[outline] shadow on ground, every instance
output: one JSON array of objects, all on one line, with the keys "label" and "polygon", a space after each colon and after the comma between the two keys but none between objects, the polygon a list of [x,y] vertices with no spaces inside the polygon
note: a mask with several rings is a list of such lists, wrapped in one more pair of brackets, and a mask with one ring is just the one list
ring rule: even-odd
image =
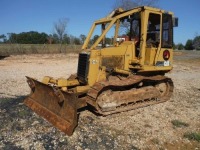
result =
[{"label": "shadow on ground", "polygon": [[4,59],[10,56],[8,55],[0,55],[0,60]]},{"label": "shadow on ground", "polygon": [[[27,107],[23,105],[23,101],[25,98],[25,96],[19,96],[21,97],[13,98],[0,98],[0,125],[1,123],[0,130],[0,146],[3,145],[2,149],[10,149],[8,150],[16,149],[14,150],[23,149],[20,147],[16,146],[14,142],[11,140],[12,136],[18,132],[22,131],[30,125],[30,120],[33,116],[33,113],[29,111]],[[29,124],[28,122],[24,124],[20,121],[25,120],[29,120]]]},{"label": "shadow on ground", "polygon": [[[124,135],[118,131],[114,130],[109,127],[103,126],[96,115],[88,115],[80,117],[78,125],[72,137],[70,137],[59,131],[46,121],[37,115],[22,103],[26,96],[22,96],[15,98],[1,98],[0,101],[0,149],[12,150],[13,149],[17,150],[24,149],[58,149],[75,149],[79,148],[86,149],[112,149],[125,148],[137,150],[137,148],[133,145],[126,143],[126,138],[127,136],[131,139],[134,139],[136,137],[130,135]],[[124,137],[122,140],[118,137]],[[20,142],[24,140],[26,142]]]}]

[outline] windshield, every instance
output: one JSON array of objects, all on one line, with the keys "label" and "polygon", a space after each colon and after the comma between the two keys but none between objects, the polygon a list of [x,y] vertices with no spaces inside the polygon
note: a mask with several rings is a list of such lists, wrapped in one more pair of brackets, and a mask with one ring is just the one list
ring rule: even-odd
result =
[{"label": "windshield", "polygon": [[108,22],[97,23],[94,25],[94,29],[92,29],[92,34],[90,39],[88,43],[88,47],[97,48],[107,47],[116,45],[116,43],[118,43],[121,41],[137,41],[140,39],[141,25],[141,19],[140,12],[139,14],[138,12],[131,15],[126,16],[115,21],[116,22],[111,22],[114,20],[106,21]]}]

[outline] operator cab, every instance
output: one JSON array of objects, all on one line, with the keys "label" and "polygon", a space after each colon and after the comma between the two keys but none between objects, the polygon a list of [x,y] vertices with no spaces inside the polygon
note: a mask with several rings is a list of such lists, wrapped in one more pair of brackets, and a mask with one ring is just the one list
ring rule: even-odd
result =
[{"label": "operator cab", "polygon": [[[82,48],[84,50],[89,54],[90,52],[99,53],[101,57],[101,64],[107,68],[116,68],[124,71],[142,72],[148,72],[146,71],[156,72],[160,70],[165,73],[172,69],[173,57],[173,27],[178,26],[178,19],[174,18],[174,14],[172,12],[154,8],[144,6],[125,11],[119,8],[115,10],[110,14],[106,17],[99,20],[95,21],[86,39]],[[100,29],[99,36],[90,44],[91,39],[96,36],[96,29]],[[113,64],[108,66],[107,62],[110,62]],[[114,65],[113,63],[113,62],[117,61]],[[96,50],[101,50],[98,52]],[[109,44],[107,43],[109,40]],[[105,63],[103,63],[105,59]]]}]

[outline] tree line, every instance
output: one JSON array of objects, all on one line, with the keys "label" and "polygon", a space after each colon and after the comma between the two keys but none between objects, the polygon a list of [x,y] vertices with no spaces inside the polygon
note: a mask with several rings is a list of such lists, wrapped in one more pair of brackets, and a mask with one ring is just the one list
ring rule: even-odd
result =
[{"label": "tree line", "polygon": [[185,44],[184,46],[182,43],[174,44],[174,49],[183,50],[183,49],[188,50],[195,50],[193,49],[198,50],[200,50],[200,36],[198,35],[197,35],[192,39],[188,39]]},{"label": "tree line", "polygon": [[[36,31],[28,31],[30,32],[12,33],[8,33],[7,36],[4,34],[0,35],[0,42],[3,43],[21,44],[56,44],[60,43],[60,40],[58,35],[54,33],[55,34],[51,34],[43,33],[45,32],[40,33]],[[63,34],[62,41],[63,44],[74,44],[78,45],[82,44],[86,37],[85,35],[80,35],[80,37],[78,37],[66,34]]]},{"label": "tree line", "polygon": [[[8,36],[3,35],[5,34],[0,35],[0,43],[4,43],[21,44],[61,44],[59,43],[66,44],[72,44],[79,45],[83,44],[86,38],[86,35],[82,34],[78,37],[72,35],[64,34],[63,33],[62,39],[60,39],[58,34],[54,33],[55,34],[49,34],[43,33],[45,32],[40,33],[36,31],[31,31],[29,32],[23,32],[16,34],[18,33],[8,33]],[[92,44],[98,39],[99,35],[94,35],[92,39],[90,40],[90,44]],[[111,38],[106,37],[106,43],[111,44],[113,39]]]},{"label": "tree line", "polygon": [[[64,44],[72,44],[79,45],[83,44],[86,38],[86,35],[82,34],[78,37],[71,35],[69,35],[65,33],[62,37],[62,41],[60,39],[58,34],[54,33],[55,34],[51,34],[43,33],[45,32],[40,33],[36,31],[32,31],[28,32],[14,33],[10,33],[6,34],[9,36],[3,35],[5,34],[0,35],[0,43],[4,43],[21,44],[58,44],[62,42],[63,45]],[[197,35],[192,39],[188,39],[185,44],[185,45],[181,43],[175,44],[174,45],[174,49],[183,50],[183,49],[188,50],[194,50],[192,49],[200,50],[200,36],[198,35]],[[94,35],[90,42],[90,44],[94,43],[99,36],[98,35]],[[111,44],[113,39],[111,38],[106,37],[106,43]]]}]

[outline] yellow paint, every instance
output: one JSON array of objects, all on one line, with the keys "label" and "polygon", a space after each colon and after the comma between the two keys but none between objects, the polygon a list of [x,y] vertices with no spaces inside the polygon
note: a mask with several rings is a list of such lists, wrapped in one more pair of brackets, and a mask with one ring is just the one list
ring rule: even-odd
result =
[{"label": "yellow paint", "polygon": [[[173,17],[173,12],[167,12],[160,9],[144,6],[146,7],[138,7],[128,11],[123,11],[122,9],[118,9],[114,11],[106,17],[99,20],[95,21],[91,28],[87,37],[82,47],[83,53],[85,52],[90,55],[89,60],[88,72],[86,81],[88,82],[80,86],[76,86],[82,84],[78,79],[71,80],[61,79],[55,80],[50,77],[45,77],[43,81],[46,85],[50,82],[56,83],[60,87],[66,87],[65,89],[70,86],[74,86],[75,91],[79,93],[82,92],[87,92],[87,90],[97,82],[104,81],[106,80],[106,76],[109,74],[108,70],[113,71],[120,74],[124,74],[128,75],[139,72],[143,72],[148,73],[153,72],[157,72],[161,71],[165,73],[170,71],[172,69],[173,61],[173,48],[161,48],[162,38],[162,14],[167,13]],[[140,40],[139,38],[140,43],[136,49],[136,40],[132,40],[126,41],[118,41],[116,40],[119,35],[120,26],[122,21],[125,17],[130,18],[136,13],[140,15],[139,16],[141,21]],[[155,16],[159,16],[159,30],[160,30],[156,36],[160,37],[158,41],[158,45],[156,46],[150,45],[152,46],[147,45],[147,34],[148,30],[149,18],[150,14],[158,14]],[[106,35],[112,27],[115,27],[113,43],[113,45],[109,47],[102,48],[98,48],[98,44],[105,40]],[[95,29],[97,25],[101,25],[102,29],[101,34],[94,44],[89,48],[89,43]],[[170,59],[166,62],[163,58],[163,51],[167,49],[170,53]],[[117,62],[112,61],[116,58]],[[107,68],[113,65],[113,68]],[[137,53],[139,50],[139,54]],[[111,62],[109,62],[109,58]],[[162,65],[165,63],[166,65]]]}]

